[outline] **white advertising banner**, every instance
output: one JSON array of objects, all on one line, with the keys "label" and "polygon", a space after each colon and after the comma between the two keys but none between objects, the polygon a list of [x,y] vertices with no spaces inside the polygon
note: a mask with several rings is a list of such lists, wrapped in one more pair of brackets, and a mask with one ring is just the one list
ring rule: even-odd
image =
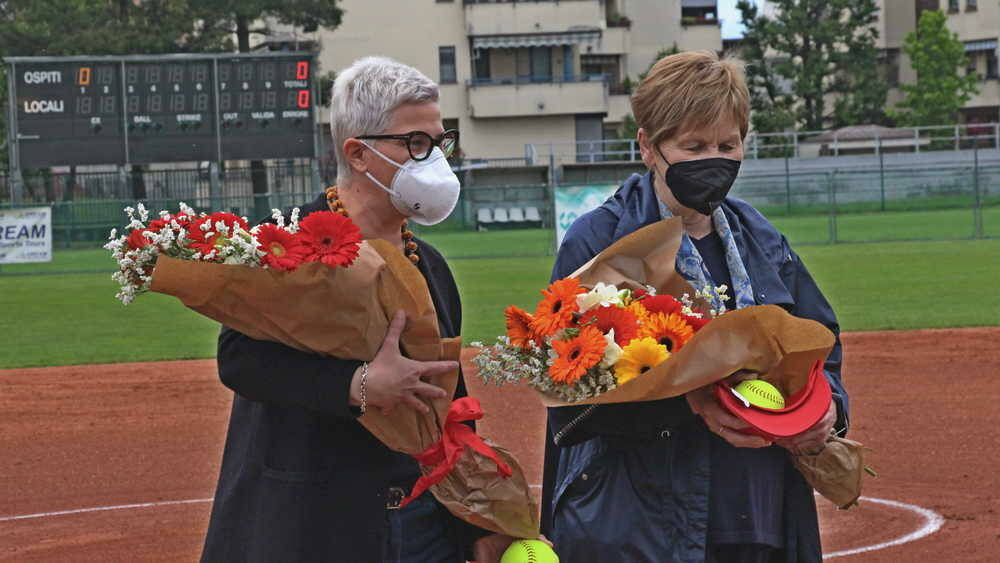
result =
[{"label": "white advertising banner", "polygon": [[618,183],[607,185],[562,186],[555,188],[555,208],[557,236],[557,247],[561,244],[567,230],[578,217],[598,207],[614,194],[619,187]]},{"label": "white advertising banner", "polygon": [[52,258],[52,244],[51,207],[36,207],[34,208],[0,209],[0,264],[39,262],[50,262]]}]

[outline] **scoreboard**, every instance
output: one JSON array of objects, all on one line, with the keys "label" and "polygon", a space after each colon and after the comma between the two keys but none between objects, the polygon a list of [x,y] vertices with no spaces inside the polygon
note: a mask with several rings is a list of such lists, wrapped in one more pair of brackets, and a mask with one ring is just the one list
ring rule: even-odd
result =
[{"label": "scoreboard", "polygon": [[109,57],[19,57],[6,59],[12,106],[10,139],[16,142],[16,153],[22,168],[62,165],[113,164],[307,157],[316,156],[315,129],[314,53],[263,53],[253,54],[174,55]]}]

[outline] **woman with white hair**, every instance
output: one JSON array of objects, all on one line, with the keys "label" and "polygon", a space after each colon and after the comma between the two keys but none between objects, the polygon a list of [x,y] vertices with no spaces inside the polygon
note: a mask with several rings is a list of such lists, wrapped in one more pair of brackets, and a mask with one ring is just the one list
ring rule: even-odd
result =
[{"label": "woman with white hair", "polygon": [[[401,355],[397,341],[407,319],[401,312],[393,320],[379,354],[369,363],[311,355],[273,342],[257,341],[224,326],[219,339],[218,359],[220,379],[235,395],[220,477],[202,560],[214,562],[334,561],[341,562],[460,562],[472,557],[483,563],[496,560],[512,539],[473,527],[453,516],[427,492],[404,508],[398,507],[421,474],[414,458],[388,449],[355,420],[368,408],[428,410],[421,400],[443,397],[446,391],[425,382],[425,377],[457,369],[456,362],[416,362]],[[443,130],[436,84],[416,69],[386,58],[372,57],[357,61],[335,80],[332,99],[331,128],[338,164],[338,184],[301,208],[301,215],[328,209],[349,215],[365,238],[391,241],[416,264],[426,280],[437,312],[441,337],[459,336],[461,326],[461,305],[456,285],[442,254],[407,230],[408,219],[426,226],[445,220],[459,200],[459,182],[446,160],[457,144],[458,132]],[[456,397],[467,394],[460,377]]]}]

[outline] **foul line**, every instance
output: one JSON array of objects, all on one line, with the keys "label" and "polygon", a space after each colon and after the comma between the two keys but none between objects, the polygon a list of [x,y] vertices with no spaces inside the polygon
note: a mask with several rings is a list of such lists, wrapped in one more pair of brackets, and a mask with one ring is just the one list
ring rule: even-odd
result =
[{"label": "foul line", "polygon": [[885,499],[866,497],[861,497],[860,500],[899,508],[914,512],[921,516],[924,520],[923,526],[914,532],[890,541],[868,546],[834,552],[824,555],[824,559],[859,554],[896,546],[915,541],[939,531],[944,522],[944,518],[936,512],[919,506]]},{"label": "foul line", "polygon": [[0,522],[12,521],[65,515],[105,511],[132,509],[162,506],[212,502],[212,498],[205,499],[195,499],[132,504],[125,505],[107,506],[86,508],[70,510],[21,515],[0,517]]},{"label": "foul line", "polygon": [[[824,559],[853,555],[879,550],[900,545],[918,540],[939,531],[943,525],[945,519],[937,512],[918,506],[891,500],[868,497],[860,497],[862,501],[885,505],[910,511],[916,513],[924,519],[923,525],[918,530],[893,540],[877,544],[825,554]],[[212,502],[213,498],[194,499],[96,507],[21,515],[0,517],[0,522],[4,522],[85,513],[176,505]],[[533,489],[539,485],[531,485]]]}]

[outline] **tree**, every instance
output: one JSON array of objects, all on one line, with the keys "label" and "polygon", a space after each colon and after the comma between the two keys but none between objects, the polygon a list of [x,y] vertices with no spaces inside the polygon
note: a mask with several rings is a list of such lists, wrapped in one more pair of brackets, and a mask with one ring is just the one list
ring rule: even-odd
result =
[{"label": "tree", "polygon": [[900,86],[905,96],[890,114],[903,126],[943,125],[956,123],[959,109],[978,91],[976,74],[961,74],[968,63],[963,44],[955,33],[946,28],[946,15],[941,11],[925,11],[921,13],[916,32],[909,33],[905,38],[903,50],[909,57],[917,74],[917,83]]},{"label": "tree", "polygon": [[[754,127],[763,132],[781,130],[791,125],[810,130],[861,123],[877,123],[883,121],[887,85],[880,75],[876,48],[878,9],[875,0],[772,0],[775,12],[773,17],[762,15],[750,0],[740,0],[737,4],[746,32],[743,54],[748,66],[748,77],[754,96],[755,110],[763,115],[755,116]],[[775,112],[767,116],[766,109]]]}]

